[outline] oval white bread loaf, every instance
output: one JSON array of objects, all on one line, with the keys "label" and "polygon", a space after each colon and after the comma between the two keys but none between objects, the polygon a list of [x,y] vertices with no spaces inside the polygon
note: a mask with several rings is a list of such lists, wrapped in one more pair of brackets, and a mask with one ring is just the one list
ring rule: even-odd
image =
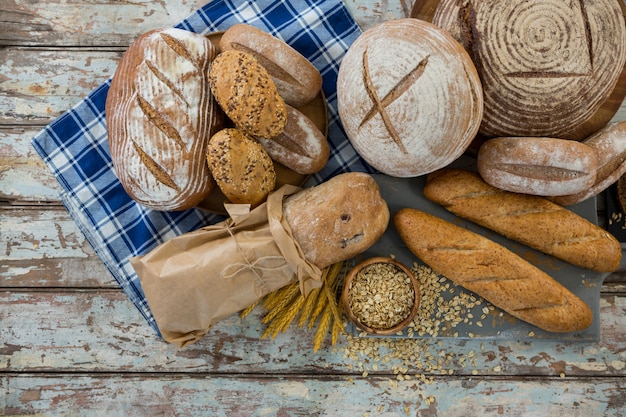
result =
[{"label": "oval white bread loaf", "polygon": [[[626,90],[622,88],[615,98],[611,94],[617,89],[626,60],[626,29],[622,12],[623,0],[583,0],[572,2],[549,0],[492,0],[472,1],[440,0],[431,22],[451,32],[470,54],[479,72],[484,89],[484,115],[480,131],[485,137],[520,136],[535,136],[582,140],[608,123],[622,102]],[[616,103],[604,106],[610,96]]]},{"label": "oval white bread loaf", "polygon": [[355,172],[350,172],[338,175],[316,186],[305,189],[285,199],[283,206],[285,218],[291,228],[293,237],[300,246],[307,260],[321,268],[349,259],[367,249],[381,237],[387,228],[390,217],[388,206],[382,197],[377,183],[369,174]]},{"label": "oval white bread loaf", "polygon": [[210,93],[206,74],[217,51],[205,36],[178,29],[160,29],[143,34],[132,43],[122,58],[112,80],[106,103],[106,119],[111,156],[116,174],[127,193],[135,200],[146,207],[167,211],[180,210],[196,206],[211,190],[213,183],[205,161],[206,147],[212,134],[222,127],[224,115]]},{"label": "oval white bread loaf", "polygon": [[213,135],[210,140],[207,151],[207,163],[216,182],[222,192],[231,203],[256,205],[264,201],[269,193],[274,190],[276,183],[276,175],[273,162],[261,144],[253,138],[234,128],[226,128]]},{"label": "oval white bread loaf", "polygon": [[283,131],[287,118],[287,113],[285,103],[268,73],[250,53],[234,50],[221,52],[214,60],[208,74],[210,88],[218,103],[237,128],[254,137],[274,137]]},{"label": "oval white bread loaf", "polygon": [[257,60],[268,72],[272,78],[281,97],[291,106],[300,107],[310,102],[319,94],[322,84],[322,76],[315,66],[296,50],[282,40],[262,30],[250,25],[242,23],[233,25],[224,32],[220,40],[219,46],[221,51],[238,50],[252,54]]},{"label": "oval white bread loaf", "polygon": [[595,183],[597,168],[597,159],[595,150],[583,143],[563,139],[536,137],[502,137],[488,140],[480,146],[477,158],[477,165],[479,173],[488,184],[509,191],[544,196],[556,196],[572,194],[586,191]]},{"label": "oval white bread loaf", "polygon": [[394,224],[400,236],[412,253],[437,272],[478,295],[517,318],[550,332],[571,332],[583,330],[591,325],[593,318],[591,310],[585,302],[544,272],[501,245],[485,237],[432,215],[415,209],[403,208],[394,215]]},{"label": "oval white bread loaf", "polygon": [[626,121],[610,123],[582,142],[596,151],[597,161],[597,173],[595,182],[589,188],[578,193],[550,198],[554,202],[566,206],[576,204],[599,194],[619,179],[622,175],[626,174]]},{"label": "oval white bread loaf", "polygon": [[257,138],[273,160],[300,174],[312,174],[321,170],[326,164],[329,158],[330,150],[327,138],[309,118],[294,107],[287,105],[287,121],[283,132],[273,138]]},{"label": "oval white bread loaf", "polygon": [[450,212],[544,253],[549,254],[574,265],[601,272],[613,272],[619,268],[622,255],[622,250],[619,241],[607,231],[569,210],[542,197],[505,191],[487,184],[478,173],[456,169],[447,168],[428,175],[423,192],[426,198],[441,205]]},{"label": "oval white bread loaf", "polygon": [[383,23],[364,32],[350,47],[342,61],[337,80],[338,111],[347,135],[355,149],[371,166],[388,175],[399,177],[419,176],[447,165],[456,159],[467,149],[478,130],[482,114],[482,90],[476,69],[463,47],[446,32],[432,24],[415,19],[397,19]]}]

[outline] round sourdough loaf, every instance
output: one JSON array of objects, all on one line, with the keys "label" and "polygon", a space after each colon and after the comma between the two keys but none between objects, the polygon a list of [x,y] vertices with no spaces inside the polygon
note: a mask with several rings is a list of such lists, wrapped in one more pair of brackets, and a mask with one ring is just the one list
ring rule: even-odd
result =
[{"label": "round sourdough loaf", "polygon": [[[608,123],[619,107],[625,95],[626,28],[624,23],[623,0],[582,0],[573,2],[553,0],[475,0],[460,2],[456,0],[439,0],[431,19],[433,23],[451,32],[469,51],[481,77],[484,90],[485,111],[480,131],[485,136],[542,136],[582,140]],[[608,103],[609,96],[614,103]]]},{"label": "round sourdough loaf", "polygon": [[341,63],[337,83],[338,105],[339,114],[347,135],[355,149],[371,166],[388,175],[400,177],[412,177],[428,173],[447,165],[460,156],[470,144],[478,130],[482,115],[482,88],[476,69],[463,47],[446,32],[428,22],[409,18],[388,21],[366,31],[352,44]]},{"label": "round sourdough loaf", "polygon": [[271,191],[275,188],[276,178],[273,162],[261,144],[238,129],[232,128],[226,128],[216,133],[210,140],[207,153],[207,163],[216,182],[223,194],[232,203],[256,205],[264,200]]},{"label": "round sourdough loaf", "polygon": [[203,36],[186,31],[172,28],[155,30],[141,35],[130,46],[122,58],[112,80],[106,103],[106,118],[109,144],[114,170],[125,190],[132,198],[144,206],[158,210],[171,211],[186,209],[195,206],[207,196],[214,184],[205,160],[206,147],[212,134],[222,127],[225,116],[211,95],[206,75],[217,52],[209,40]]},{"label": "round sourdough loaf", "polygon": [[234,24],[222,34],[219,45],[221,51],[237,50],[249,53],[254,56],[257,60],[268,72],[272,78],[282,98],[291,106],[300,107],[310,102],[319,94],[322,84],[322,76],[315,66],[296,50],[282,40],[262,30],[247,24]]}]

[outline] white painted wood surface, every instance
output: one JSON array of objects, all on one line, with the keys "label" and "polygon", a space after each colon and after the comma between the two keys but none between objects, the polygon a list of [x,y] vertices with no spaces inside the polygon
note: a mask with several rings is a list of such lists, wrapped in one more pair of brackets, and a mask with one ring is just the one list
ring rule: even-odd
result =
[{"label": "white painted wood surface", "polygon": [[[581,343],[457,340],[427,341],[430,351],[450,353],[456,357],[444,367],[446,374],[431,371],[432,383],[422,383],[415,379],[398,381],[393,369],[403,363],[375,364],[373,358],[365,356],[360,364],[344,356],[345,336],[337,344],[312,352],[312,333],[296,327],[274,339],[262,339],[261,310],[244,319],[234,316],[219,323],[203,341],[181,350],[160,341],[119,288],[58,200],[59,187],[29,143],[41,128],[72,106],[112,74],[126,46],[139,34],[155,27],[173,25],[202,5],[204,0],[119,1],[51,0],[44,2],[5,0],[0,3],[0,415],[101,416],[205,415],[210,416],[378,416],[559,416],[620,416],[626,413],[626,274],[621,270],[609,277],[601,289],[601,340],[596,343]],[[408,0],[344,0],[363,30],[386,20],[407,16],[413,4]],[[460,357],[474,351],[475,363],[464,367]],[[624,105],[614,120],[626,120]],[[424,371],[410,368],[409,372],[418,375]]]}]

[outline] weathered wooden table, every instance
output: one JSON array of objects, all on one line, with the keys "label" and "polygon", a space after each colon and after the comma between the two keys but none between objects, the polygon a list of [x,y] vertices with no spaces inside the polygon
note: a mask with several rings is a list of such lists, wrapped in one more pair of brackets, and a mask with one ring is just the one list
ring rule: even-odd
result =
[{"label": "weathered wooden table", "polygon": [[[58,185],[30,144],[33,135],[111,76],[126,46],[140,33],[156,27],[173,25],[201,6],[204,0],[163,1],[75,0],[2,0],[0,10],[0,415],[92,416],[229,415],[463,416],[467,415],[500,416],[622,416],[626,411],[626,273],[620,270],[607,278],[601,290],[601,339],[598,343],[498,340],[446,340],[428,343],[433,354],[455,356],[441,370],[403,369],[404,363],[377,361],[373,352],[356,360],[345,357],[344,349],[351,342],[344,335],[335,346],[326,345],[313,353],[311,332],[295,327],[273,339],[260,337],[263,331],[258,310],[244,319],[234,316],[218,324],[204,340],[181,350],[159,340],[112,278],[58,200]],[[348,7],[364,30],[385,20],[408,16],[412,5],[410,1],[345,0]],[[614,120],[626,120],[624,106]],[[427,383],[417,378],[424,373]]]}]

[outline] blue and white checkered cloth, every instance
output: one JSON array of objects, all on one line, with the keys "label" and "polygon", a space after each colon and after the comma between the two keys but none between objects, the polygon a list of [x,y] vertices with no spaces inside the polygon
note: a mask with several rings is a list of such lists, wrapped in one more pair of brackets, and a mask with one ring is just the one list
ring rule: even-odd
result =
[{"label": "blue and white checkered cloth", "polygon": [[[161,212],[147,209],[134,202],[124,191],[113,170],[108,146],[105,119],[105,102],[110,83],[110,78],[77,105],[54,121],[33,138],[33,145],[62,186],[61,200],[87,239],[126,294],[158,334],[158,329],[142,291],[139,280],[129,262],[132,257],[146,253],[170,238],[216,222],[224,218],[197,209],[175,212]],[[238,22],[248,23],[281,38],[309,59],[323,75],[323,89],[328,103],[329,125],[328,136],[331,147],[331,156],[326,168],[311,179],[310,183],[318,183],[342,172],[351,171],[373,172],[350,145],[341,126],[337,110],[336,80],[341,60],[351,44],[360,34],[360,30],[341,0],[213,0],[175,27],[203,34],[224,30]]]}]

